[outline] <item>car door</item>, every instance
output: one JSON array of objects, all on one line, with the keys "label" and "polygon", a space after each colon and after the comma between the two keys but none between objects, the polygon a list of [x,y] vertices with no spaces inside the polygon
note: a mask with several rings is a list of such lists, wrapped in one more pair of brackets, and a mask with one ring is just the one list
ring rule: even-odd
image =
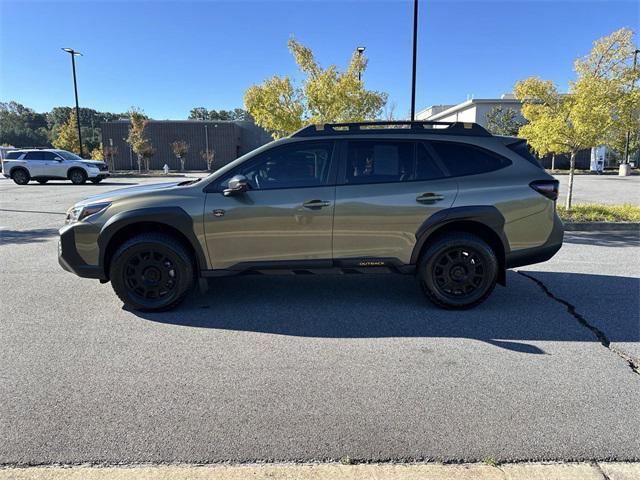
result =
[{"label": "car door", "polygon": [[66,178],[67,167],[65,164],[64,159],[55,153],[53,152],[42,152],[42,156],[44,160],[44,168],[47,176],[52,177],[62,178]]},{"label": "car door", "polygon": [[34,150],[27,152],[24,158],[31,177],[44,177],[48,176],[46,161],[44,157],[45,152],[38,150]]},{"label": "car door", "polygon": [[[334,141],[302,141],[274,147],[246,161],[207,187],[204,217],[205,236],[211,262],[214,269],[304,266],[322,266],[331,264],[332,221],[334,208],[336,164],[333,153]],[[228,197],[223,194],[230,179],[237,175],[245,175],[249,190]]]},{"label": "car door", "polygon": [[416,238],[416,234],[422,224],[436,212],[451,207],[457,194],[457,181],[447,177],[446,167],[436,158],[429,146],[422,142],[407,140],[349,140],[343,148],[345,160],[342,164],[336,189],[333,242],[334,258],[338,261],[350,259],[349,263],[361,261],[363,265],[409,264]]}]

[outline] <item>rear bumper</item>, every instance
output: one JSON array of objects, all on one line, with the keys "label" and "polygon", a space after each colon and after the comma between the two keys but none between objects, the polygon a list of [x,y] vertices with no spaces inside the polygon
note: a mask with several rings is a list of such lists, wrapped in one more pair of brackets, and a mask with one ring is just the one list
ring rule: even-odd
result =
[{"label": "rear bumper", "polygon": [[557,214],[554,214],[554,225],[547,241],[542,245],[538,247],[519,250],[506,254],[506,268],[513,268],[538,263],[546,261],[553,257],[562,247],[564,232],[563,224]]},{"label": "rear bumper", "polygon": [[84,226],[81,224],[72,224],[61,228],[59,232],[60,235],[58,249],[58,261],[62,268],[67,271],[75,274],[81,277],[106,280],[103,268],[98,265],[91,265],[86,263],[79,253],[76,244],[76,229]]}]

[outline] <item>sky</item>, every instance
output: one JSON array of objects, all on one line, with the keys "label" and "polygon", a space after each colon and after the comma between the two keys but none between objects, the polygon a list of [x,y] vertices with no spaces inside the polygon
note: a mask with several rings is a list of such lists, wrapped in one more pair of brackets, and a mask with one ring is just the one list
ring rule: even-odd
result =
[{"label": "sky", "polygon": [[[413,1],[404,0],[382,1],[274,1],[225,1],[211,0],[189,1],[0,1],[0,101],[14,100],[43,113],[55,106],[74,105],[70,58],[61,48],[70,46],[84,54],[76,59],[80,105],[101,111],[124,112],[134,105],[154,119],[185,119],[192,107],[203,106],[215,110],[242,107],[244,90],[274,75],[288,75],[298,81],[302,79],[286,46],[291,36],[312,49],[321,66],[335,64],[344,69],[355,47],[365,46],[370,65],[363,76],[367,88],[387,92],[399,118],[408,116],[410,105]],[[418,50],[416,111],[435,104],[453,104],[473,98],[496,98],[512,89],[515,81],[533,75],[552,80],[565,92],[573,75],[573,59],[589,52],[593,41],[624,26],[637,31],[640,24],[640,1],[568,1],[534,0],[493,1],[419,0]]]}]

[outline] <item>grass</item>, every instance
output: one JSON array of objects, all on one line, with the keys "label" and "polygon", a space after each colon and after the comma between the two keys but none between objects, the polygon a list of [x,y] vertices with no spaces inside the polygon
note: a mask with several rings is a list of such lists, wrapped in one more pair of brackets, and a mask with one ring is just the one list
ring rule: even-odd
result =
[{"label": "grass", "polygon": [[640,207],[631,204],[617,205],[591,204],[575,204],[570,211],[565,210],[564,206],[557,205],[558,214],[564,222],[640,222]]},{"label": "grass", "polygon": [[500,462],[496,461],[493,457],[486,457],[481,461],[485,464],[492,467],[498,467],[499,463]]}]

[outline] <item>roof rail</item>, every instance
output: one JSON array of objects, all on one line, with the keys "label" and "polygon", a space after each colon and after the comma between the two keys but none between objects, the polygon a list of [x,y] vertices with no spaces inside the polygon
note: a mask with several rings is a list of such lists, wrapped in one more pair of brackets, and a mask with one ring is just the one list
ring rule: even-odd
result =
[{"label": "roof rail", "polygon": [[52,150],[56,148],[52,147],[32,147],[26,146],[28,147],[10,147],[16,150]]},{"label": "roof rail", "polygon": [[384,134],[443,134],[473,136],[493,136],[488,131],[477,123],[467,122],[410,121],[371,121],[369,122],[337,123],[329,123],[317,125],[309,125],[291,134],[290,137],[305,137],[339,135]]}]

